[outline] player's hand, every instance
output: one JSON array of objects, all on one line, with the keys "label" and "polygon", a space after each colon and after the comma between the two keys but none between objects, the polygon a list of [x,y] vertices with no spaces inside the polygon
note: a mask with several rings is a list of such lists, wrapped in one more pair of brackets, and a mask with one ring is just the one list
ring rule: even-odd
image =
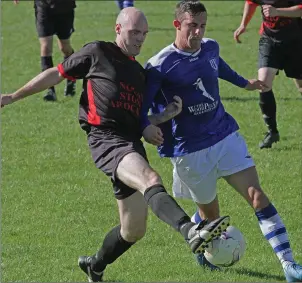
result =
[{"label": "player's hand", "polygon": [[143,132],[143,136],[146,141],[147,142],[154,145],[158,146],[162,144],[163,142],[164,141],[162,132],[160,128],[151,124],[145,128]]},{"label": "player's hand", "polygon": [[246,31],[246,27],[242,25],[240,25],[236,30],[234,33],[233,38],[234,36],[234,40],[238,43],[241,43],[241,40],[239,39],[240,35],[244,33]]},{"label": "player's hand", "polygon": [[270,5],[263,5],[262,8],[263,13],[265,16],[266,17],[274,17],[278,16],[278,12],[276,8]]},{"label": "player's hand", "polygon": [[19,4],[19,0],[15,0],[13,1],[15,5]]},{"label": "player's hand", "polygon": [[258,90],[264,91],[268,89],[268,86],[262,81],[254,79],[250,79],[249,81],[248,79],[248,83],[246,87],[244,88],[249,91]]},{"label": "player's hand", "polygon": [[173,118],[179,114],[182,110],[182,100],[179,96],[175,96],[173,97],[174,101],[168,104],[163,113],[164,113],[164,116],[169,120]]},{"label": "player's hand", "polygon": [[1,108],[5,106],[13,103],[13,99],[11,94],[9,95],[1,95]]}]

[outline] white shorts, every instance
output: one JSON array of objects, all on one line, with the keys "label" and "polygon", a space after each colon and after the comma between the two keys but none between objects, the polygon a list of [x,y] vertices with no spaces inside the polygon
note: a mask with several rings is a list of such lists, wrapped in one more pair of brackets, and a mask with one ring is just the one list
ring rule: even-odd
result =
[{"label": "white shorts", "polygon": [[174,197],[191,199],[195,202],[202,204],[207,204],[211,202],[215,199],[217,192],[216,185],[219,178],[224,176],[228,176],[246,169],[255,165],[253,160],[249,154],[244,138],[237,132],[231,134],[216,144],[208,148],[179,157],[171,158],[173,166],[173,193]]}]

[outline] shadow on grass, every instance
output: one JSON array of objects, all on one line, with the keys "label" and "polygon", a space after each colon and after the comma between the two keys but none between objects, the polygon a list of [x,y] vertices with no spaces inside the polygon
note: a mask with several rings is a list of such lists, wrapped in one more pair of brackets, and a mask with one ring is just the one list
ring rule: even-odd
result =
[{"label": "shadow on grass", "polygon": [[[246,275],[260,278],[261,279],[265,279],[272,280],[273,283],[275,281],[273,280],[283,281],[286,279],[282,276],[271,274],[255,271],[252,270],[247,268],[237,268],[239,269],[234,268],[232,269],[227,269],[223,272],[226,273],[230,273],[234,274]],[[259,282],[261,282],[260,280]]]}]

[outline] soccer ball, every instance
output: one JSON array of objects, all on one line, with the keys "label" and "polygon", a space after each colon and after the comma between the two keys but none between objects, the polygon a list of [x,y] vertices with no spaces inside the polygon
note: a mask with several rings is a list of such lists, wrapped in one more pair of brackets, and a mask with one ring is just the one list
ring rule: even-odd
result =
[{"label": "soccer ball", "polygon": [[244,254],[246,247],[245,239],[241,232],[233,226],[229,226],[226,230],[220,237],[213,240],[209,245],[204,254],[206,259],[212,264],[216,266],[223,267],[228,267],[233,265],[241,259]]}]

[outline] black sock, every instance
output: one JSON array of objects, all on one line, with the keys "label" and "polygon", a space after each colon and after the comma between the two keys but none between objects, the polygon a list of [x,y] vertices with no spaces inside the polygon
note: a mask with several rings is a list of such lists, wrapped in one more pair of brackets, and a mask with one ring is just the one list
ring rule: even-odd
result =
[{"label": "black sock", "polygon": [[171,226],[183,235],[186,240],[187,238],[189,229],[194,225],[190,220],[190,218],[177,203],[173,198],[173,197],[168,194],[162,185],[155,185],[150,187],[145,191],[144,196],[145,200],[152,210],[155,215],[164,222]]},{"label": "black sock", "polygon": [[128,242],[123,239],[120,232],[121,228],[120,224],[119,226],[114,227],[106,236],[103,242],[103,244],[101,248],[92,258],[91,267],[93,271],[99,272],[103,271],[106,267],[107,265],[112,263],[120,256],[128,250],[134,243]]},{"label": "black sock", "polygon": [[260,93],[260,97],[259,106],[260,106],[264,121],[268,128],[270,132],[276,133],[278,132],[277,128],[276,115],[276,103],[273,91],[271,89],[270,91],[262,93]]},{"label": "black sock", "polygon": [[[42,72],[48,69],[53,67],[53,63],[52,56],[41,56],[41,66]],[[50,90],[55,91],[54,87],[50,87],[49,89],[52,89]]]}]

